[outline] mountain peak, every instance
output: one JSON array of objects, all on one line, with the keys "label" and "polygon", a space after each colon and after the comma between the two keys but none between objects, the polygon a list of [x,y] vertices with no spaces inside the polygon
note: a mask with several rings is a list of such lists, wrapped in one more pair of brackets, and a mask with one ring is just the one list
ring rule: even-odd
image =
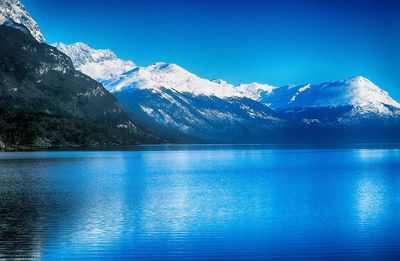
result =
[{"label": "mountain peak", "polygon": [[354,76],[347,79],[347,81],[366,81],[370,82],[370,80],[360,75],[356,76]]},{"label": "mountain peak", "polygon": [[77,43],[68,45],[57,42],[54,46],[69,56],[77,69],[99,81],[109,90],[113,92],[118,92],[134,88],[159,90],[160,88],[164,88],[180,92],[186,92],[195,95],[200,95],[215,96],[220,98],[231,97],[245,97],[256,100],[263,94],[273,92],[271,91],[276,88],[266,84],[252,83],[235,86],[223,80],[210,80],[202,78],[190,72],[174,63],[159,62],[143,67],[136,67],[132,61],[125,61],[118,59],[112,51],[108,50],[96,50],[83,43]]},{"label": "mountain peak", "polygon": [[72,56],[74,64],[78,67],[86,63],[91,62],[101,62],[107,60],[112,60],[117,58],[115,54],[111,50],[107,49],[93,49],[88,45],[84,43],[80,42],[69,44],[65,44],[59,42],[57,43],[51,44],[71,57]]},{"label": "mountain peak", "polygon": [[344,80],[345,83],[352,87],[358,87],[362,88],[366,86],[371,86],[375,87],[379,89],[379,87],[377,86],[371,81],[365,77],[361,76],[353,76],[355,77],[351,77],[346,80]]},{"label": "mountain peak", "polygon": [[81,42],[70,44],[57,43],[51,44],[56,48],[70,57],[76,69],[81,71],[96,80],[101,81],[108,80],[116,77],[135,68],[136,66],[132,61],[119,59],[111,50],[107,49],[99,49],[97,50],[92,48],[88,45]]},{"label": "mountain peak", "polygon": [[278,88],[269,96],[263,98],[262,102],[270,104],[272,108],[279,109],[286,109],[312,107],[312,108],[321,107],[332,107],[349,106],[354,107],[357,113],[367,113],[390,114],[390,110],[387,106],[395,107],[400,109],[400,104],[391,98],[388,93],[382,90],[368,79],[361,76],[356,76],[345,80],[325,83],[317,85],[303,85],[292,87],[284,87]]},{"label": "mountain peak", "polygon": [[214,80],[210,80],[213,82],[219,84],[230,84],[226,81],[221,79],[212,79]]},{"label": "mountain peak", "polygon": [[158,62],[151,65],[147,66],[148,69],[154,70],[158,70],[167,71],[173,73],[189,73],[189,72],[181,67],[174,63]]},{"label": "mountain peak", "polygon": [[115,80],[112,84],[115,87],[111,89],[115,92],[126,90],[134,88],[160,90],[160,88],[164,88],[183,93],[190,93],[194,95],[202,95],[222,97],[227,97],[239,95],[238,91],[234,87],[233,85],[214,82],[200,77],[173,63],[159,62],[145,67],[141,67],[137,70],[133,70],[122,75]]},{"label": "mountain peak", "polygon": [[243,96],[256,100],[260,99],[262,96],[266,95],[270,95],[276,87],[267,84],[263,84],[255,82],[251,82],[253,83],[241,84],[235,87],[243,94]]},{"label": "mountain peak", "polygon": [[15,24],[19,25],[23,25],[36,40],[41,43],[45,43],[45,39],[42,34],[40,30],[39,26],[19,0],[0,0],[0,25],[3,24],[14,27],[21,30],[21,27],[15,25]]}]

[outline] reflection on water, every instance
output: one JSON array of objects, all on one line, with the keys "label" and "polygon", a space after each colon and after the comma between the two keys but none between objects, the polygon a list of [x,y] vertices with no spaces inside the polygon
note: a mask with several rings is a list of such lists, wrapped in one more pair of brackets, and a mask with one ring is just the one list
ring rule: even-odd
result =
[{"label": "reflection on water", "polygon": [[49,260],[70,258],[81,259],[163,259],[167,260],[238,259],[296,258],[305,259],[397,259],[400,255],[400,155],[397,149],[346,149],[273,149],[241,146],[221,149],[199,147],[177,150],[106,152],[64,152],[0,153],[0,258]]},{"label": "reflection on water", "polygon": [[380,213],[384,212],[384,193],[382,185],[379,180],[363,179],[365,180],[360,180],[358,191],[358,205],[361,223],[368,222],[372,219],[379,218]]}]

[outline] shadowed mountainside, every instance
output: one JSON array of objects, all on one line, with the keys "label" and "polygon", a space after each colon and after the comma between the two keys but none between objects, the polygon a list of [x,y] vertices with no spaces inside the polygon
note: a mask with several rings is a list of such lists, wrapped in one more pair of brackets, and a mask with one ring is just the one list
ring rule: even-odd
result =
[{"label": "shadowed mountainside", "polygon": [[104,89],[102,85],[80,72],[75,70],[69,57],[49,45],[37,42],[31,35],[8,26],[0,25],[0,148],[6,149],[58,148],[63,147],[114,145],[154,142],[159,141],[153,136],[148,134],[132,123],[128,117],[121,109],[116,99]]}]

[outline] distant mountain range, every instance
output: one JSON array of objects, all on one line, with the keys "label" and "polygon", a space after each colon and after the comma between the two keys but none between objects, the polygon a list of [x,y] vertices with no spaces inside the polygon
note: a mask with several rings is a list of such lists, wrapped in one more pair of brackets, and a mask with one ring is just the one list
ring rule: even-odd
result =
[{"label": "distant mountain range", "polygon": [[[146,128],[150,129],[159,135],[178,140],[200,142],[335,142],[340,141],[349,142],[398,140],[397,134],[400,111],[400,105],[385,92],[366,78],[359,76],[340,81],[323,83],[318,85],[307,84],[298,86],[275,87],[265,84],[253,83],[234,86],[222,80],[209,80],[201,78],[175,64],[159,63],[144,67],[135,66],[133,61],[121,61],[109,50],[94,50],[82,42],[68,45],[57,43],[55,47],[70,56],[75,66],[102,83],[124,106],[128,114]],[[113,67],[113,72],[120,71],[119,75],[102,75],[98,73],[107,67],[101,65],[110,63],[114,65],[121,64],[120,68]],[[86,57],[83,63],[82,54],[95,54],[95,57]],[[94,60],[99,57],[103,57],[99,63]],[[112,63],[113,59],[119,62]]]},{"label": "distant mountain range", "polygon": [[[32,46],[47,50],[35,56],[35,64],[29,70],[38,72],[26,90],[29,94],[21,94],[21,99],[31,98],[35,100],[35,113],[39,112],[54,116],[54,111],[58,111],[58,116],[67,113],[86,122],[93,116],[98,117],[93,121],[111,123],[103,130],[111,135],[102,135],[100,141],[93,138],[89,144],[107,144],[106,140],[114,144],[131,142],[135,143],[165,140],[171,142],[234,143],[266,143],[363,142],[391,142],[400,140],[400,105],[385,92],[366,78],[359,76],[343,80],[316,85],[308,84],[297,86],[274,87],[267,84],[253,83],[234,85],[222,80],[210,80],[199,77],[177,65],[162,62],[143,67],[137,66],[134,62],[120,59],[110,50],[96,50],[83,43],[66,44],[60,43],[53,44],[59,52],[46,44],[37,24],[18,0],[6,0],[0,3],[0,21],[3,40],[9,39],[10,35],[19,39],[18,46],[12,53],[16,57],[21,54],[20,64],[29,63],[33,52]],[[5,72],[15,64],[7,64],[3,61],[15,61],[14,57],[10,58],[8,52],[3,52],[2,62],[3,74],[8,73],[7,77],[13,78],[14,84],[9,84],[4,76],[0,78],[4,94],[17,96],[9,90],[20,89],[29,71],[22,72],[23,78],[18,74]],[[54,110],[58,105],[63,106],[58,96],[66,88],[85,88],[84,92],[73,93],[69,90],[68,102],[74,101],[74,108],[82,113],[75,114],[75,110]],[[57,71],[46,84],[46,88],[59,87],[57,94],[42,91],[44,80],[47,76],[43,73],[42,62],[57,57],[52,64],[52,71]],[[75,98],[81,93],[86,93],[87,102],[84,112],[80,101]],[[28,50],[25,45],[28,40],[21,37],[22,33],[33,36]],[[117,127],[118,131],[129,129],[129,135],[111,132],[112,126]],[[25,102],[14,99],[6,108],[16,107]],[[0,133],[0,141],[5,140],[9,142],[11,135],[5,136]],[[53,107],[49,110],[46,100],[52,101]],[[94,134],[89,131],[80,136],[90,136]],[[111,94],[116,97],[120,105],[113,101]],[[78,146],[83,141],[77,140],[72,143]],[[113,117],[105,111],[117,112]],[[62,53],[70,57],[71,61],[65,58]],[[94,80],[102,84],[105,88],[94,82]],[[5,26],[15,31],[23,31],[18,34]],[[85,78],[84,74],[94,79]],[[83,74],[78,73],[75,68]]]}]

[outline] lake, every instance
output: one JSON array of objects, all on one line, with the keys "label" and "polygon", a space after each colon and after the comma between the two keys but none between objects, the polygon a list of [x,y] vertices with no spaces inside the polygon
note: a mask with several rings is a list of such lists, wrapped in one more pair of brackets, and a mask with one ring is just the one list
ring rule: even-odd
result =
[{"label": "lake", "polygon": [[400,150],[393,148],[292,148],[260,146],[217,146],[139,146],[130,151],[22,152],[0,153],[0,259],[55,260],[59,259],[100,260],[132,259],[137,260],[216,260],[317,259],[400,260]]}]

